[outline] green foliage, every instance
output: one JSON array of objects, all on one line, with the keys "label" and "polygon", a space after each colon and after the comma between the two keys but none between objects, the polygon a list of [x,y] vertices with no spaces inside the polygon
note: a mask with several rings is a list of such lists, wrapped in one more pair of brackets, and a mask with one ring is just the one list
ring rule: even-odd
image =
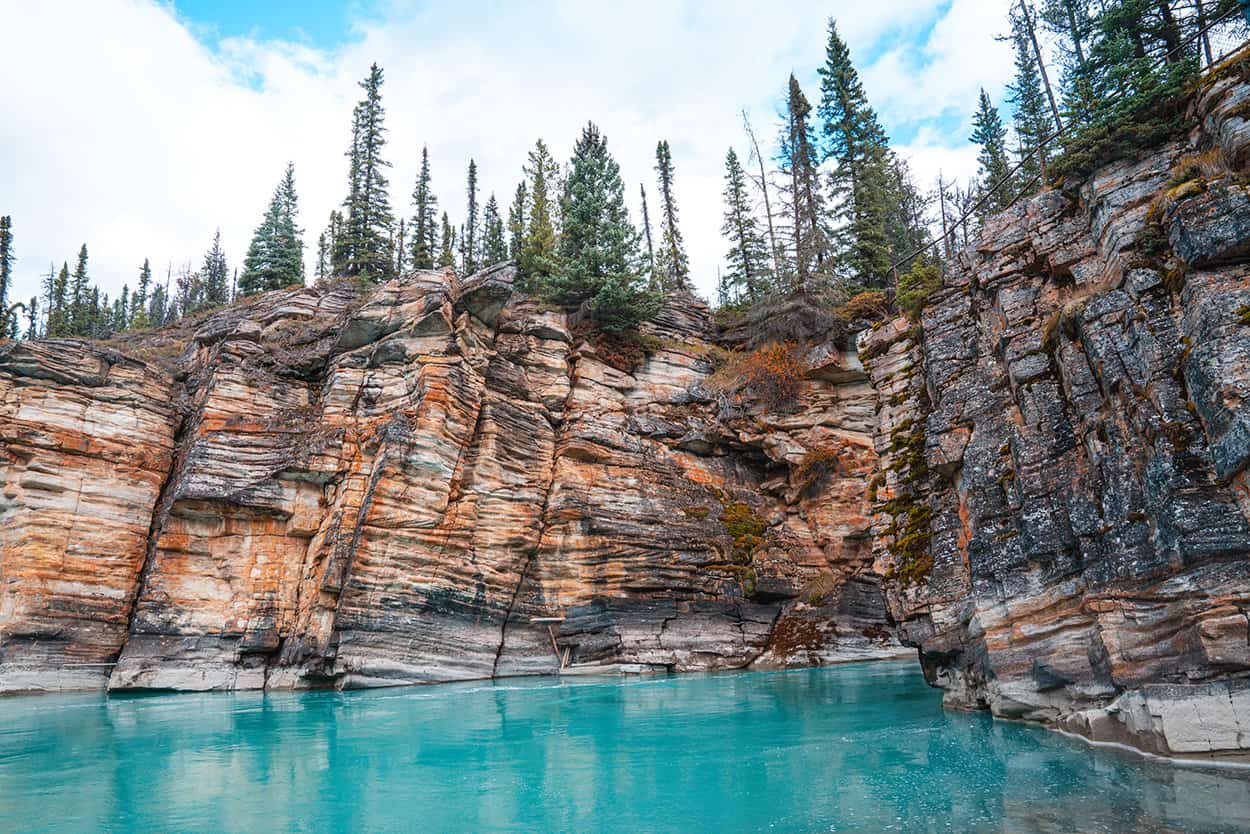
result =
[{"label": "green foliage", "polygon": [[941,287],[941,272],[938,265],[929,261],[918,261],[909,272],[899,277],[895,301],[898,308],[913,320],[918,319],[931,294]]},{"label": "green foliage", "polygon": [[462,274],[468,275],[477,271],[480,265],[479,237],[478,228],[479,219],[477,169],[475,161],[470,158],[468,170],[466,189],[467,201],[466,218],[460,237],[460,260]]},{"label": "green foliage", "polygon": [[657,143],[656,156],[656,169],[661,199],[661,239],[659,252],[655,259],[655,268],[660,278],[662,290],[669,291],[689,288],[689,265],[677,221],[677,209],[672,191],[674,170],[668,141],[664,140]]},{"label": "green foliage", "polygon": [[0,216],[0,311],[8,311],[8,297],[12,282],[12,265],[14,261],[12,225],[11,215]]},{"label": "green foliage", "polygon": [[385,144],[384,109],[381,102],[382,70],[373,63],[369,76],[360,84],[366,95],[356,106],[353,115],[352,141],[347,155],[349,159],[349,189],[344,204],[343,230],[334,244],[334,274],[357,278],[364,282],[386,281],[393,276],[394,264],[390,238],[393,221],[388,192],[389,183],[383,171],[391,165],[381,157]]},{"label": "green foliage", "polygon": [[732,246],[726,256],[728,269],[722,274],[719,303],[723,305],[742,299],[750,302],[762,297],[770,280],[767,248],[761,228],[750,207],[745,174],[735,152],[731,147],[726,156],[725,188],[723,194],[725,204],[722,233]]},{"label": "green foliage", "polygon": [[763,545],[768,524],[748,503],[736,501],[730,501],[727,495],[720,493],[722,504],[722,511],[719,519],[732,539],[732,559],[739,564],[748,564],[757,550]]},{"label": "green foliage", "polygon": [[[243,271],[238,283],[238,294],[245,296],[302,283],[304,278],[302,230],[297,226],[298,200],[295,188],[293,164],[288,164],[282,180],[275,189],[261,222],[254,233],[244,260]],[[334,235],[341,234],[336,227],[338,216],[332,212],[331,223]],[[215,296],[223,299],[214,303],[224,303],[224,296],[217,291],[225,288],[224,277],[221,287],[214,289]]]},{"label": "green foliage", "polygon": [[524,171],[529,186],[528,201],[529,214],[524,227],[518,265],[523,280],[531,287],[537,287],[549,278],[557,244],[555,227],[552,215],[552,191],[559,177],[559,168],[544,142],[539,138],[528,157],[528,163]]},{"label": "green foliage", "polygon": [[414,269],[433,269],[436,255],[439,251],[439,228],[437,207],[438,201],[432,190],[428,147],[423,146],[421,166],[412,195],[414,214],[409,224],[411,245],[410,265]]},{"label": "green foliage", "polygon": [[526,229],[525,225],[528,201],[528,193],[525,182],[518,183],[514,196],[514,200],[509,209],[507,224],[508,236],[508,257],[514,261],[519,261],[525,237]]},{"label": "green foliage", "polygon": [[1009,179],[1011,165],[1008,159],[1006,144],[1006,130],[986,91],[982,88],[980,92],[977,111],[973,119],[974,130],[969,140],[980,147],[978,156],[979,170],[978,175],[981,191],[987,196],[980,209],[983,216],[999,211],[1009,205],[1015,195],[1015,190]]},{"label": "green foliage", "polygon": [[505,237],[504,224],[499,212],[498,202],[493,192],[488,199],[483,212],[481,257],[483,266],[493,266],[508,260],[508,249]]},{"label": "green foliage", "polygon": [[790,230],[789,239],[786,245],[789,271],[785,284],[788,291],[797,293],[811,290],[818,276],[824,275],[830,256],[828,233],[825,221],[823,192],[820,183],[818,147],[810,125],[811,107],[793,73],[789,78],[783,127],[779,142],[779,163],[783,181],[782,192]]},{"label": "green foliage", "polygon": [[606,332],[622,332],[655,315],[661,299],[648,290],[639,269],[638,236],[628,216],[619,169],[597,127],[592,123],[585,128],[576,144],[561,204],[562,231],[554,257],[538,259],[538,270],[525,275],[530,287],[541,296],[562,306],[585,305],[592,316]]}]

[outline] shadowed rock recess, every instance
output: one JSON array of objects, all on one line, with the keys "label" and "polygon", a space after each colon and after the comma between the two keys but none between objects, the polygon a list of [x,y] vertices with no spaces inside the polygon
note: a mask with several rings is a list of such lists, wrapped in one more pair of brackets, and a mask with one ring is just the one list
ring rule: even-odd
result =
[{"label": "shadowed rock recess", "polygon": [[924,673],[954,707],[981,708],[1168,755],[1250,758],[1250,121],[1250,91],[1237,66],[1210,79],[1194,98],[1191,136],[1025,200],[988,222],[974,245],[957,256],[917,322],[893,320],[860,335],[858,355],[826,344],[811,351],[797,401],[780,410],[726,395],[708,379],[723,356],[700,301],[677,294],[645,330],[637,362],[516,290],[506,265],[465,278],[426,271],[362,292],[347,284],[274,292],[173,328],[96,344],[57,339],[0,346],[0,690],[360,687],[593,669],[680,670],[816,664],[918,650]]},{"label": "shadowed rock recess", "polygon": [[[1099,740],[1131,743],[1148,751],[1179,756],[1250,756],[1250,354],[1250,210],[1245,173],[1250,156],[1249,85],[1227,76],[1209,84],[1193,101],[1195,129],[1188,140],[1100,170],[1083,183],[1039,194],[990,220],[975,246],[962,253],[915,328],[902,320],[874,331],[861,344],[879,396],[877,444],[890,502],[878,520],[878,556],[887,564],[915,568],[919,583],[893,586],[887,596],[903,642],[918,647],[926,676],[951,705],[1044,722]],[[914,534],[901,548],[893,533]]]},{"label": "shadowed rock recess", "polygon": [[[561,668],[714,669],[805,664],[900,654],[871,562],[872,509],[864,487],[874,471],[873,392],[854,353],[818,350],[797,402],[782,415],[712,395],[703,385],[712,368],[708,310],[694,297],[675,296],[645,336],[649,351],[627,373],[610,365],[593,344],[571,336],[570,319],[515,291],[510,266],[459,280],[449,272],[421,272],[362,293],[350,284],[270,293],[170,330],[122,337],[109,347],[63,339],[0,347],[0,449],[4,490],[0,513],[0,688],[10,691],[80,688],[211,689],[374,686],[555,672]],[[832,458],[816,479],[799,465],[813,448]]]}]

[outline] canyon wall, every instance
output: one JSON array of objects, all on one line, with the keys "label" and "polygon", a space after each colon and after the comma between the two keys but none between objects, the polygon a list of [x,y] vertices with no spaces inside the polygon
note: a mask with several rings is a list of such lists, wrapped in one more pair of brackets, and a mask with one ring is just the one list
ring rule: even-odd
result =
[{"label": "canyon wall", "polygon": [[813,352],[796,401],[779,410],[707,387],[718,356],[706,307],[691,295],[674,295],[643,335],[644,352],[624,357],[565,313],[548,310],[513,287],[514,270],[503,266],[460,280],[450,272],[421,272],[363,291],[348,283],[273,292],[166,330],[126,335],[106,345],[65,339],[0,346],[0,690],[356,687],[568,671],[715,669],[813,664],[910,653],[893,639],[871,551],[874,393],[855,354],[822,346]]},{"label": "canyon wall", "polygon": [[1194,130],[1188,140],[1101,169],[1086,180],[1041,193],[990,219],[974,245],[959,255],[917,323],[899,319],[864,336],[862,351],[878,392],[877,448],[883,460],[877,551],[880,572],[895,574],[888,601],[905,643],[919,647],[924,673],[952,705],[1048,723],[1095,739],[1130,743],[1154,753],[1190,756],[1250,756],[1250,193],[1245,175],[1250,156],[1250,89],[1236,68],[1208,81],[1193,103]]}]

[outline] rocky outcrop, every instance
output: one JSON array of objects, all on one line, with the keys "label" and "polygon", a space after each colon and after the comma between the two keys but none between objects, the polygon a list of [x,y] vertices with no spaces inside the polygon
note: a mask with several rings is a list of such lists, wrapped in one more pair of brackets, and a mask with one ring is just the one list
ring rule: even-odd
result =
[{"label": "rocky outcrop", "polygon": [[888,596],[904,642],[918,647],[927,679],[944,689],[947,704],[1048,723],[1100,740],[1125,742],[1161,754],[1250,757],[1250,320],[1250,207],[1243,178],[1250,147],[1242,103],[1250,87],[1231,75],[1209,82],[1194,102],[1196,129],[1189,140],[1104,168],[1083,183],[1041,193],[989,221],[974,246],[961,255],[916,325],[901,320],[874,331],[863,344],[878,393],[877,447],[883,468],[878,569],[898,577]]},{"label": "rocky outcrop", "polygon": [[460,280],[449,272],[423,272],[362,292],[349,284],[275,292],[165,331],[126,337],[111,345],[51,341],[0,346],[0,444],[5,485],[0,567],[0,689],[210,689],[371,686],[589,669],[709,669],[807,664],[899,654],[870,554],[873,392],[855,354],[826,347],[814,353],[797,401],[780,410],[708,387],[718,356],[705,307],[691,296],[675,296],[643,336],[645,355],[628,361],[565,313],[551,311],[513,289],[513,270],[504,266]]}]

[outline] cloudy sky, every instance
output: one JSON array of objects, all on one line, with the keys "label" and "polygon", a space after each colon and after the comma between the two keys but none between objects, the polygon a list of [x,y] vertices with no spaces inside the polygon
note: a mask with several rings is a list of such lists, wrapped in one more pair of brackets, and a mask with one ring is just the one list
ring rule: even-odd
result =
[{"label": "cloudy sky", "polygon": [[29,297],[51,262],[72,261],[81,242],[89,245],[92,278],[111,294],[133,281],[145,256],[160,271],[199,259],[219,226],[232,265],[237,265],[287,161],[294,161],[309,252],[329,213],[343,198],[351,110],[371,61],[384,67],[393,204],[406,215],[421,146],[428,143],[438,198],[457,221],[463,208],[465,167],[475,157],[484,194],[508,203],[528,148],[541,135],[561,160],[567,157],[580,126],[592,119],[604,130],[634,196],[640,181],[654,194],[654,144],[668,138],[676,167],[676,195],[697,285],[710,295],[725,246],[719,237],[723,159],[729,145],[745,150],[740,112],[747,109],[763,142],[774,144],[780,95],[792,70],[814,103],[828,17],[834,17],[852,50],[871,99],[898,147],[926,186],[938,175],[969,177],[976,167],[967,124],[980,86],[998,100],[1011,76],[1011,50],[994,38],[1005,31],[1008,0],[781,0],[633,0],[629,3],[589,3],[584,0],[487,1],[323,0],[57,0],[0,0],[5,45],[0,56],[0,213],[13,215],[18,297]]}]

